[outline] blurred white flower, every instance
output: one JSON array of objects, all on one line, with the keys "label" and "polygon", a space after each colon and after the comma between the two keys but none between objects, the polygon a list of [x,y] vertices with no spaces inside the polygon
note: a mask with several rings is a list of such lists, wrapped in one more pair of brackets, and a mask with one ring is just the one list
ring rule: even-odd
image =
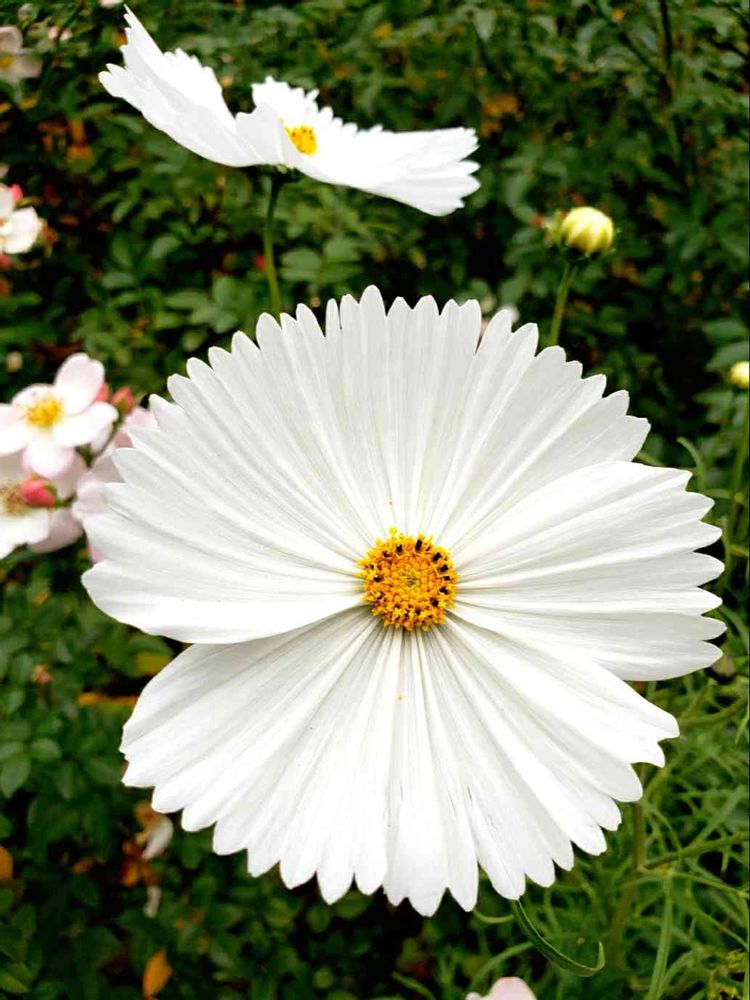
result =
[{"label": "blurred white flower", "polygon": [[68,358],[58,371],[53,385],[35,384],[19,392],[9,404],[0,404],[0,456],[23,451],[23,462],[29,470],[47,478],[54,478],[68,469],[74,460],[76,447],[88,444],[118,418],[118,411],[111,404],[96,400],[105,379],[103,365],[80,352]]},{"label": "blurred white flower", "polygon": [[507,312],[498,314],[479,344],[481,313],[477,301],[439,308],[427,297],[412,308],[398,299],[387,313],[378,291],[370,288],[361,299],[328,304],[325,336],[310,310],[259,320],[256,341],[237,333],[230,352],[212,348],[209,366],[194,360],[168,384],[174,403],[151,397],[157,427],[133,430],[133,446],[116,452],[122,482],[105,490],[106,512],[87,521],[88,534],[103,557],[83,578],[91,597],[106,613],[146,631],[193,644],[147,684],[123,733],[128,785],[155,788],[153,807],[162,813],[180,810],[188,831],[215,824],[214,849],[221,854],[245,849],[253,875],[279,864],[286,885],[296,886],[316,874],[325,900],[337,900],[354,881],[365,894],[382,885],[394,905],[406,898],[424,915],[434,911],[447,887],[465,910],[475,906],[480,864],[499,893],[515,899],[529,878],[545,886],[574,862],[573,844],[599,855],[621,817],[615,800],[633,801],[643,793],[633,762],[665,763],[658,741],[678,735],[676,719],[638,694],[625,680],[658,680],[700,669],[717,659],[722,622],[702,615],[720,602],[699,586],[720,573],[721,562],[695,551],[717,540],[720,529],[701,521],[712,501],[686,489],[688,473],[634,463],[649,425],[627,414],[627,393],[604,396],[604,376],[586,377],[559,347],[536,352],[537,330],[528,324],[513,332]]},{"label": "blurred white flower", "polygon": [[23,48],[23,41],[21,33],[15,26],[1,26],[0,31],[0,80],[14,84],[23,79],[37,77],[41,71],[41,64],[39,60]]},{"label": "blurred white flower", "polygon": [[0,183],[0,253],[14,254],[28,251],[36,240],[41,230],[42,224],[36,212],[32,207],[16,208],[18,197],[18,190],[17,186],[9,187]]},{"label": "blurred white flower", "polygon": [[163,53],[132,12],[127,10],[127,43],[122,49],[125,67],[109,65],[99,78],[110,94],[128,100],[153,125],[185,147],[217,163],[242,167],[264,164],[294,168],[322,182],[349,186],[405,203],[432,215],[444,215],[462,206],[464,198],[480,186],[472,175],[478,165],[465,159],[478,145],[473,129],[457,128],[393,133],[377,127],[364,131],[335,117],[331,108],[317,106],[317,91],[306,92],[270,78],[253,86],[254,112],[231,115],[214,72],[181,50]]},{"label": "blurred white flower", "polygon": [[522,979],[515,977],[504,977],[494,983],[489,993],[483,996],[473,992],[467,995],[466,1000],[536,1000],[535,995]]},{"label": "blurred white flower", "polygon": [[139,803],[135,811],[142,830],[135,835],[135,842],[142,847],[142,859],[151,860],[162,855],[166,850],[172,838],[174,830],[173,824],[169,817],[156,811],[147,803]]},{"label": "blurred white flower", "polygon": [[[46,552],[61,548],[76,540],[82,533],[81,527],[72,516],[69,508],[54,508],[27,502],[28,491],[24,489],[29,474],[19,454],[0,457],[0,559],[20,545],[29,544],[34,551]],[[76,455],[68,470],[62,475],[53,479],[51,483],[52,491],[62,502],[72,496],[78,479],[85,468],[85,464],[80,456]]]}]

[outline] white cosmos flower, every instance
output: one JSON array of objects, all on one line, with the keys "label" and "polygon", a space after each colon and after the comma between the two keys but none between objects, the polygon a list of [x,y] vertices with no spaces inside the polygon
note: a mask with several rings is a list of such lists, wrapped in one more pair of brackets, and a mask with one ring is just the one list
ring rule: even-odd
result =
[{"label": "white cosmos flower", "polygon": [[678,734],[675,719],[637,694],[625,680],[669,678],[704,667],[718,658],[719,621],[701,616],[719,602],[698,587],[719,573],[719,561],[694,551],[716,540],[719,530],[700,521],[712,502],[685,489],[689,474],[632,463],[647,433],[647,422],[626,415],[627,394],[603,396],[604,376],[585,378],[558,346],[535,355],[537,332],[530,324],[512,333],[507,312],[497,315],[478,344],[482,314],[476,301],[438,309],[430,297],[411,308],[398,299],[386,315],[379,292],[369,288],[361,300],[328,305],[325,337],[309,309],[299,306],[296,319],[260,317],[256,343],[238,332],[231,353],[212,348],[209,366],[195,360],[168,384],[175,403],[151,399],[158,427],[132,431],[135,447],[115,453],[124,482],[107,487],[107,511],[87,525],[103,560],[83,577],[90,595],[108,614],[147,631],[194,644],[147,685],[124,732],[128,785],[155,786],[154,809],[180,811],[188,831],[215,824],[214,849],[221,854],[246,849],[250,873],[259,874],[277,863],[289,887],[317,875],[324,899],[336,900],[355,882],[367,894],[382,885],[394,904],[407,897],[422,914],[434,912],[446,887],[467,910],[476,902],[478,861],[500,894],[518,897],[528,877],[545,886],[573,863],[572,844],[597,855],[621,817],[613,800],[635,801],[642,793],[632,762],[664,763],[659,741]]},{"label": "white cosmos flower", "polygon": [[472,175],[479,165],[464,159],[478,146],[474,129],[458,128],[393,133],[377,127],[364,131],[335,117],[331,108],[317,106],[317,91],[306,92],[270,78],[253,86],[254,112],[231,115],[214,72],[183,51],[162,52],[133,13],[127,9],[127,43],[122,49],[124,68],[109,64],[99,79],[110,94],[130,102],[149,122],[186,148],[206,158],[225,165],[243,167],[265,164],[292,167],[321,182],[344,185],[400,201],[433,215],[442,216],[462,206],[463,199],[479,187]]}]

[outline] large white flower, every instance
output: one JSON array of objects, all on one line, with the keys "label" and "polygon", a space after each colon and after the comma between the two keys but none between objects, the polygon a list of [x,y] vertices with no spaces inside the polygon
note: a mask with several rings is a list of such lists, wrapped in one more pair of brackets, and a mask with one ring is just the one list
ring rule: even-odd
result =
[{"label": "large white flower", "polygon": [[309,309],[299,307],[296,319],[260,317],[256,343],[237,333],[231,353],[212,348],[209,366],[195,360],[168,384],[175,402],[151,400],[158,428],[132,431],[135,447],[115,453],[124,482],[107,488],[108,511],[88,526],[103,560],[83,578],[96,604],[123,622],[194,644],[146,686],[123,736],[128,785],[155,786],[154,809],[182,810],[185,829],[215,825],[215,851],[247,850],[250,873],[259,874],[278,862],[290,887],[317,875],[324,898],[334,901],[355,881],[366,894],[382,886],[395,904],[407,896],[422,914],[434,911],[446,886],[465,909],[476,902],[478,861],[499,893],[517,898],[528,877],[545,886],[574,861],[571,843],[597,854],[620,819],[614,800],[636,800],[642,792],[632,762],[663,763],[659,740],[677,735],[676,720],[638,695],[625,680],[670,678],[714,662],[720,622],[701,615],[719,602],[698,587],[718,573],[720,562],[694,551],[716,540],[719,530],[700,521],[711,501],[686,489],[687,473],[632,464],[648,429],[645,421],[627,416],[624,391],[603,398],[604,376],[586,378],[557,346],[536,354],[536,327],[512,331],[508,315],[498,313],[480,339],[479,304],[448,304],[440,314],[431,297],[411,308],[398,299],[386,315],[379,292],[370,288],[359,303],[348,297],[328,307],[325,337]]},{"label": "large white flower", "polygon": [[478,146],[474,129],[459,128],[394,133],[377,127],[364,131],[335,117],[331,108],[317,106],[317,91],[305,92],[269,78],[253,87],[254,112],[231,115],[214,72],[183,51],[162,52],[132,12],[127,10],[127,43],[122,49],[124,68],[109,64],[99,79],[111,95],[127,100],[153,125],[196,154],[225,165],[243,167],[265,164],[292,167],[322,182],[348,186],[401,201],[432,215],[442,216],[462,206],[463,199],[480,186],[472,175],[479,165],[464,159]]}]

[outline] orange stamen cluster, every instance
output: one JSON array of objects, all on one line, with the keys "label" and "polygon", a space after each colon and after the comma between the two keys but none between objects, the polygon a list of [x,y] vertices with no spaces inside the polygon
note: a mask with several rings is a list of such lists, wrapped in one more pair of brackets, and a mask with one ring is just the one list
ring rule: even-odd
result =
[{"label": "orange stamen cluster", "polygon": [[60,401],[54,395],[46,395],[30,405],[26,408],[25,417],[26,421],[35,426],[43,428],[51,428],[61,415],[63,407]]},{"label": "orange stamen cluster", "polygon": [[284,127],[290,139],[299,152],[306,155],[311,155],[317,152],[317,137],[314,129],[309,126],[302,125],[290,128]]},{"label": "orange stamen cluster", "polygon": [[409,630],[420,629],[426,631],[433,625],[443,622],[447,611],[453,606],[458,578],[447,550],[434,545],[431,539],[419,534],[416,538],[405,535],[392,528],[388,540],[377,540],[376,544],[359,563],[364,583],[365,600],[372,605],[372,614],[381,617],[384,625]]}]

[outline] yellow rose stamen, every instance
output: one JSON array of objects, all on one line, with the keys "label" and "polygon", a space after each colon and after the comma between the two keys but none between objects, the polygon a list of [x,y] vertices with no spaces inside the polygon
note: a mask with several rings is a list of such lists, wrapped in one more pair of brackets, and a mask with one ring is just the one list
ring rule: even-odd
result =
[{"label": "yellow rose stamen", "polygon": [[315,131],[312,127],[303,125],[290,128],[285,126],[285,130],[290,139],[299,152],[306,155],[311,155],[317,152],[317,139]]},{"label": "yellow rose stamen", "polygon": [[47,395],[26,407],[25,417],[26,421],[34,426],[42,428],[50,428],[60,417],[63,409],[62,404],[57,398],[51,395]]},{"label": "yellow rose stamen", "polygon": [[20,516],[26,513],[30,509],[23,498],[21,488],[19,484],[7,484],[0,486],[0,507],[7,516]]},{"label": "yellow rose stamen", "polygon": [[381,617],[384,625],[409,630],[419,629],[426,631],[433,625],[443,623],[447,610],[453,606],[458,578],[449,555],[444,548],[434,545],[431,539],[419,534],[416,538],[405,535],[392,528],[388,540],[377,540],[376,544],[359,563],[364,584],[364,600],[372,605],[372,614]]}]

